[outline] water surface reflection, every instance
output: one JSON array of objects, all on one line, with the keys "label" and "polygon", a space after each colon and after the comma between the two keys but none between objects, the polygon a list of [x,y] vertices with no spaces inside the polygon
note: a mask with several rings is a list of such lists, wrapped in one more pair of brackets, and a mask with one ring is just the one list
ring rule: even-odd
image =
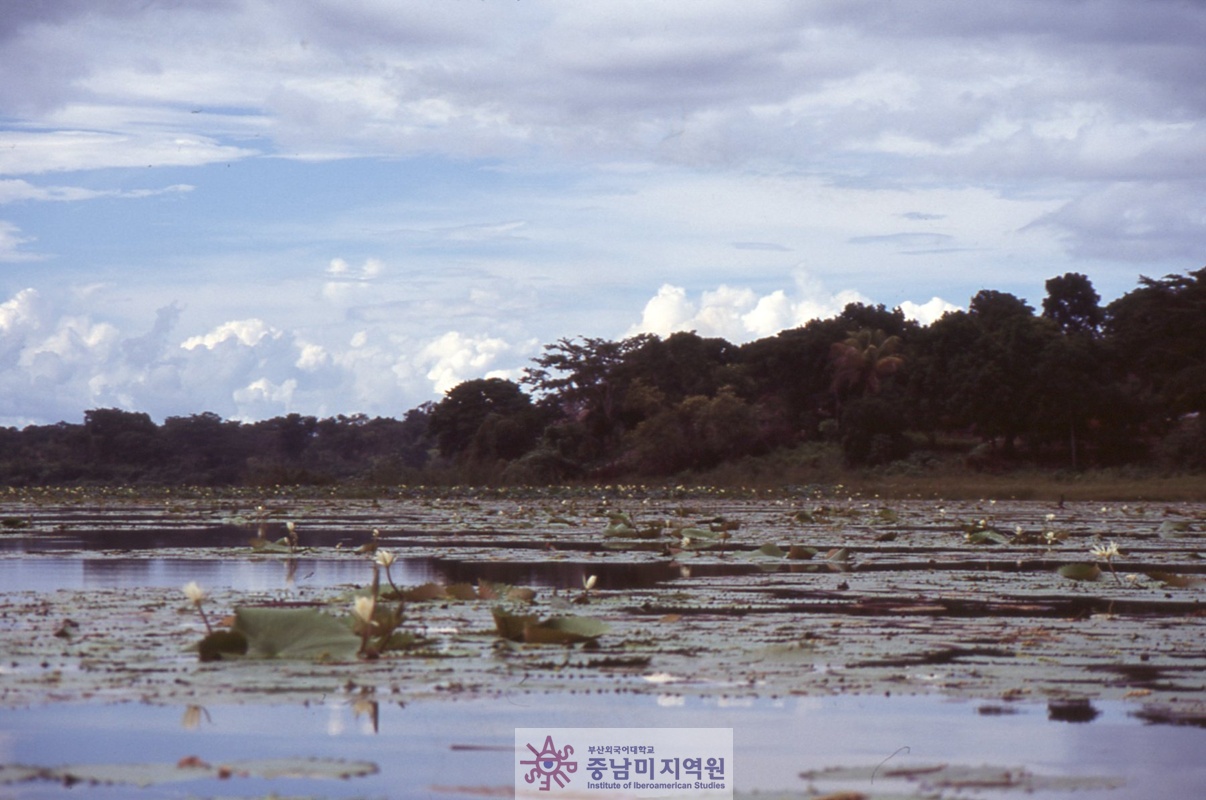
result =
[{"label": "water surface reflection", "polygon": [[[736,748],[734,771],[739,791],[807,790],[801,771],[891,763],[898,767],[944,764],[1021,768],[1040,776],[1083,776],[1098,779],[1126,779],[1122,787],[1106,791],[1081,788],[1077,797],[1119,799],[1198,796],[1206,781],[1206,730],[1139,724],[1120,703],[1101,702],[1100,715],[1089,725],[1049,721],[1045,705],[1017,705],[1010,714],[981,714],[976,702],[951,702],[938,697],[846,696],[771,700],[621,695],[530,695],[516,691],[496,698],[409,704],[399,698],[327,697],[305,706],[162,707],[139,705],[66,705],[0,711],[0,759],[9,764],[58,765],[76,763],[174,763],[192,756],[212,764],[246,758],[313,757],[375,761],[379,774],[345,781],[265,780],[194,781],[169,790],[154,786],[137,794],[146,798],[190,795],[261,796],[265,793],[314,793],[331,798],[505,795],[513,776],[512,747],[515,727],[733,727]],[[130,796],[104,787],[65,787],[38,783],[21,786],[20,797],[91,798]],[[908,793],[918,788],[880,778],[875,785],[821,785],[820,789]],[[1062,792],[1038,791],[1028,797],[1064,797]]]}]

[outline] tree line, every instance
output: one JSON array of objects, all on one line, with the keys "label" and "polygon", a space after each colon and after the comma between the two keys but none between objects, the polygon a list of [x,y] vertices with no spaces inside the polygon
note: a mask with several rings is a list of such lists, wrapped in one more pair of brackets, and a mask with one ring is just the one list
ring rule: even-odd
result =
[{"label": "tree line", "polygon": [[83,423],[0,429],[0,483],[22,485],[104,482],[210,485],[328,483],[508,482],[529,484],[674,475],[812,442],[831,442],[851,467],[876,466],[940,450],[945,442],[962,441],[970,467],[1002,469],[1021,460],[1072,469],[1137,464],[1177,470],[1206,469],[1206,431],[1200,417],[1206,402],[1206,273],[1205,269],[1158,279],[1140,278],[1138,287],[1104,307],[1088,277],[1074,272],[1048,280],[1041,310],[1010,294],[984,289],[968,305],[924,326],[880,305],[850,304],[838,315],[741,345],[688,332],[661,337],[645,334],[618,340],[569,338],[547,345],[519,381],[492,378],[469,380],[397,419],[356,415],[323,419],[295,414],[252,423],[223,420],[212,412],[168,418],[159,426],[145,413],[109,408],[86,411]]}]

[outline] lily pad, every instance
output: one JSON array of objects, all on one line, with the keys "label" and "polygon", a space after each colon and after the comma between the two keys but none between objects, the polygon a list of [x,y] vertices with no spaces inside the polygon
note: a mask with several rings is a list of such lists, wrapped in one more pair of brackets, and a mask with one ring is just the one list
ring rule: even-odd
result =
[{"label": "lily pad", "polygon": [[597,638],[608,631],[609,627],[599,620],[587,617],[571,616],[556,617],[541,620],[535,615],[513,614],[501,608],[494,608],[492,612],[499,635],[511,641],[546,644],[553,643],[561,644],[589,641]]},{"label": "lily pad", "polygon": [[551,618],[540,622],[526,624],[524,628],[524,640],[529,643],[557,644],[582,642],[594,640],[609,630],[608,626],[601,621],[593,618],[573,616]]},{"label": "lily pad", "polygon": [[1192,533],[1195,529],[1190,522],[1182,520],[1165,520],[1160,525],[1158,529],[1158,535],[1161,537],[1174,537]]},{"label": "lily pad", "polygon": [[361,642],[344,621],[313,609],[246,607],[236,610],[232,631],[242,634],[247,640],[247,658],[264,658],[332,660],[352,660],[359,650]]},{"label": "lily pad", "polygon": [[1206,578],[1198,576],[1186,575],[1163,571],[1150,571],[1145,573],[1147,577],[1161,582],[1165,587],[1172,588],[1189,588],[1200,585],[1206,580]]},{"label": "lily pad", "polygon": [[1006,545],[1011,542],[1010,538],[996,531],[989,529],[968,533],[965,538],[969,544],[978,545]]},{"label": "lily pad", "polygon": [[482,580],[479,580],[477,588],[477,598],[484,600],[506,600],[514,602],[530,603],[534,601],[536,593],[533,589],[524,587],[517,587],[506,584]]},{"label": "lily pad", "polygon": [[413,602],[422,602],[446,599],[447,593],[444,586],[434,583],[429,582],[415,587],[402,590],[401,595],[402,599]]},{"label": "lily pad", "polygon": [[498,634],[508,640],[520,642],[524,641],[524,631],[527,625],[538,620],[537,615],[513,614],[501,608],[495,607],[492,612]]},{"label": "lily pad", "polygon": [[609,523],[605,528],[603,532],[605,537],[627,538],[636,536],[637,532],[637,528],[626,514],[612,514],[609,518]]},{"label": "lily pad", "polygon": [[1100,568],[1097,564],[1089,563],[1076,563],[1064,565],[1056,571],[1061,576],[1072,580],[1083,581],[1096,581],[1100,577],[1102,572]]},{"label": "lily pad", "polygon": [[295,548],[291,546],[286,538],[282,538],[275,541],[270,541],[262,537],[258,537],[251,540],[249,544],[254,551],[260,553],[290,554],[296,552]]}]

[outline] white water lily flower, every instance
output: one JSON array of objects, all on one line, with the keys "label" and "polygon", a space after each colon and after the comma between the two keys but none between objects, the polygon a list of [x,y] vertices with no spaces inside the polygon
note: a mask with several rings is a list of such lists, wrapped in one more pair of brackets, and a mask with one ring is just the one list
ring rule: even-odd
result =
[{"label": "white water lily flower", "polygon": [[649,683],[655,684],[663,684],[679,682],[685,680],[682,677],[673,675],[669,673],[662,672],[642,676],[643,680]]},{"label": "white water lily flower", "polygon": [[195,581],[191,581],[181,588],[186,597],[194,604],[199,605],[206,599],[207,595],[203,588]]},{"label": "white water lily flower", "polygon": [[597,575],[592,574],[588,577],[584,577],[583,582],[584,589],[588,591],[594,588],[597,582]]},{"label": "white water lily flower", "polygon": [[1094,557],[1108,560],[1115,556],[1119,555],[1119,550],[1117,544],[1112,541],[1104,545],[1100,545],[1092,548],[1090,552]]},{"label": "white water lily flower", "polygon": [[384,549],[378,549],[376,554],[375,561],[380,567],[388,568],[394,564],[396,560],[396,556],[391,551]]},{"label": "white water lily flower", "polygon": [[367,624],[372,624],[372,620],[375,608],[375,599],[370,596],[363,596],[355,598],[353,612],[356,617]]}]

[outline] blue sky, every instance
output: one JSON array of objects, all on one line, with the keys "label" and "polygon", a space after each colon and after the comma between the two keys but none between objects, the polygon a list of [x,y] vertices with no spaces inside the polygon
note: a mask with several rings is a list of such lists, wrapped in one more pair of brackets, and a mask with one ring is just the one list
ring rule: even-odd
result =
[{"label": "blue sky", "polygon": [[286,413],[399,415],[468,378],[518,375],[545,343],[580,335],[609,338],[687,329],[743,342],[836,313],[850,300],[886,304],[927,322],[985,287],[1012,292],[1039,306],[1045,279],[1072,271],[1088,274],[1106,302],[1136,287],[1138,278],[1197,269],[1206,253],[1206,5],[1176,0],[1003,0],[987,5],[939,0],[772,2],[387,2],[383,0],[176,0],[0,1],[0,284],[0,425],[77,421],[88,408],[119,407],[163,417],[208,411],[248,421]]}]

